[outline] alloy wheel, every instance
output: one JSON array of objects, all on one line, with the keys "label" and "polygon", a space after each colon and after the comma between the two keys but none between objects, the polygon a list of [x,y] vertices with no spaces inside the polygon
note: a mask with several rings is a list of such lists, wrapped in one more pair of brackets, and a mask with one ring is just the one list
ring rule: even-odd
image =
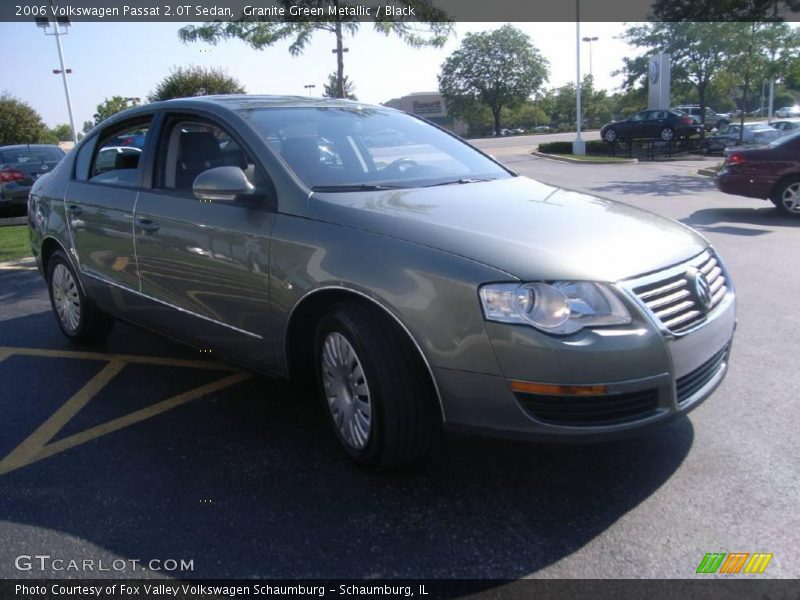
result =
[{"label": "alloy wheel", "polygon": [[795,214],[800,214],[800,182],[796,182],[787,186],[784,189],[780,199],[781,204],[787,212]]},{"label": "alloy wheel", "polygon": [[80,324],[80,298],[76,282],[68,268],[63,264],[57,264],[53,272],[52,281],[52,291],[54,303],[58,317],[63,326],[70,332],[76,332]]},{"label": "alloy wheel", "polygon": [[368,443],[372,426],[372,405],[369,388],[362,365],[353,347],[344,335],[337,332],[330,332],[322,345],[321,369],[325,397],[335,425],[343,440],[352,447],[359,450],[364,448]]}]

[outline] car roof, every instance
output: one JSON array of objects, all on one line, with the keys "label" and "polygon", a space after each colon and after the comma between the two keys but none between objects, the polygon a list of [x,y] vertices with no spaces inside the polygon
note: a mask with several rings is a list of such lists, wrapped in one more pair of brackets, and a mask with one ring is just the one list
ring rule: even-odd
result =
[{"label": "car roof", "polygon": [[103,126],[112,125],[118,121],[134,118],[138,115],[146,115],[158,110],[184,110],[201,108],[217,115],[244,110],[249,110],[271,108],[294,108],[298,107],[319,108],[379,108],[384,110],[396,112],[394,109],[380,105],[372,105],[355,101],[342,99],[308,97],[304,96],[230,94],[232,95],[219,95],[178,98],[139,105],[117,113],[102,122]]},{"label": "car roof", "polygon": [[56,148],[61,149],[60,147],[54,144],[17,144],[15,145],[0,146],[0,150],[17,150],[31,148]]}]

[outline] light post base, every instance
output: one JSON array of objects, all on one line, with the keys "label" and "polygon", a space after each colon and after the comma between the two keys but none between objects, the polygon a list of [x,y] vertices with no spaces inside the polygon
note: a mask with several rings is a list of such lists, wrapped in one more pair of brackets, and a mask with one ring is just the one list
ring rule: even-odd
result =
[{"label": "light post base", "polygon": [[572,143],[572,151],[573,155],[583,156],[586,154],[585,141],[581,138],[576,138]]}]

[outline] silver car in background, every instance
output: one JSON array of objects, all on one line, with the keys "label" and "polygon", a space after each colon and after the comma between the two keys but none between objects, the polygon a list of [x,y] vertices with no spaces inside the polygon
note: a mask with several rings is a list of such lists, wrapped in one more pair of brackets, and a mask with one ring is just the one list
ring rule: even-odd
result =
[{"label": "silver car in background", "polygon": [[[175,100],[133,108],[104,121],[32,192],[31,243],[48,286],[57,324],[68,338],[85,343],[104,339],[117,317],[274,376],[290,376],[316,390],[340,445],[353,460],[372,468],[385,468],[410,462],[427,454],[443,428],[531,440],[592,440],[630,434],[689,412],[712,393],[726,373],[735,321],[735,291],[721,258],[703,237],[680,223],[626,205],[523,178],[449,133],[418,118],[388,108],[337,100],[239,95]],[[120,135],[144,139],[139,153],[111,151]]]},{"label": "silver car in background", "polygon": [[780,131],[764,123],[750,123],[743,126],[739,124],[734,124],[721,127],[714,135],[708,136],[705,140],[705,148],[707,152],[720,151],[732,147],[740,145],[766,145],[773,141],[782,135]]}]

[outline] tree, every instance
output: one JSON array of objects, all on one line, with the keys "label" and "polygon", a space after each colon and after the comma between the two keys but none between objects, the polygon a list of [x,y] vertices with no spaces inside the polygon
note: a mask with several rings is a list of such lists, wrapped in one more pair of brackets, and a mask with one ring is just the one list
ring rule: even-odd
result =
[{"label": "tree", "polygon": [[796,0],[654,0],[651,20],[658,21],[684,21],[689,22],[708,21],[744,21],[748,22],[780,19],[781,12],[787,10],[793,12],[800,10],[800,2]]},{"label": "tree", "polygon": [[700,108],[700,114],[704,116],[707,103],[707,92],[713,78],[724,69],[736,44],[736,37],[739,33],[738,23],[718,22],[709,23],[699,22],[660,22],[629,27],[620,37],[633,47],[645,49],[645,55],[624,59],[625,67],[620,71],[626,75],[625,87],[630,87],[640,84],[647,77],[649,57],[660,52],[670,53],[672,61],[672,79],[677,82],[686,81],[696,89]]},{"label": "tree", "polygon": [[512,109],[508,108],[504,109],[502,115],[502,119],[513,127],[520,127],[530,129],[540,125],[549,123],[549,117],[541,108],[531,101],[527,101],[522,104]]},{"label": "tree", "polygon": [[47,141],[50,136],[47,128],[39,115],[31,106],[4,91],[0,98],[0,146],[16,144],[38,143]]},{"label": "tree", "polygon": [[175,98],[223,94],[244,94],[246,90],[236,79],[220,68],[204,68],[200,66],[191,65],[187,67],[176,67],[157,85],[155,90],[147,99],[152,102]]},{"label": "tree", "polygon": [[94,115],[94,124],[96,125],[115,114],[129,108],[129,100],[120,96],[114,96],[110,98],[105,98],[103,102],[97,105],[95,114]]},{"label": "tree", "polygon": [[86,120],[88,121],[84,121],[82,129],[82,134],[87,134],[92,130],[95,125],[93,121]]},{"label": "tree", "polygon": [[[258,51],[284,40],[292,40],[289,49],[292,56],[301,55],[317,31],[322,31],[334,34],[336,40],[337,70],[336,97],[344,98],[344,35],[355,35],[360,25],[358,14],[362,4],[357,0],[276,0],[277,6],[283,9],[285,15],[289,15],[291,7],[302,9],[323,9],[325,17],[294,17],[290,20],[282,22],[243,20],[232,22],[206,22],[199,26],[191,25],[181,28],[178,33],[181,40],[185,42],[199,41],[214,44],[227,39],[240,39]],[[392,17],[386,9],[374,25],[375,29],[385,35],[395,34],[412,47],[434,46],[441,47],[453,31],[453,26],[444,11],[433,7],[429,0],[386,0],[384,8],[413,9],[417,21],[412,21],[405,17]]]},{"label": "tree", "polygon": [[50,131],[57,141],[73,141],[72,129],[69,124],[60,124],[50,130]]},{"label": "tree", "polygon": [[[723,77],[741,91],[741,95],[737,102],[741,110],[739,122],[743,125],[745,112],[750,109],[750,94],[753,83],[757,87],[763,82],[785,76],[791,70],[791,65],[797,58],[800,39],[796,30],[783,23],[754,22],[748,23],[736,23],[739,33],[735,40]],[[739,142],[743,141],[743,128],[740,128]]]},{"label": "tree", "polygon": [[540,88],[549,76],[549,64],[540,54],[527,35],[510,24],[490,32],[468,33],[459,48],[446,59],[438,78],[440,91],[448,104],[448,109],[454,116],[471,109],[471,104],[482,104],[490,109],[493,117],[495,134],[499,135],[501,128],[501,111],[504,107],[513,108],[521,104]]},{"label": "tree", "polygon": [[323,96],[331,98],[343,98],[351,100],[357,100],[357,96],[355,94],[355,86],[348,76],[344,76],[341,89],[343,93],[340,93],[340,89],[338,83],[338,77],[336,72],[329,74],[328,82],[324,84]]}]

